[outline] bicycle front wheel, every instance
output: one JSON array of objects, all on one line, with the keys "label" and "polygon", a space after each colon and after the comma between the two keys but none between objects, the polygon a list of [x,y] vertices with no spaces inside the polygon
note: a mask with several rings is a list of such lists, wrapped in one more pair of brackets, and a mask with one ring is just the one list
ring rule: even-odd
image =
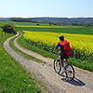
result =
[{"label": "bicycle front wheel", "polygon": [[72,65],[71,64],[68,64],[68,66],[67,64],[65,68],[66,70],[65,74],[66,72],[66,78],[69,80],[73,80],[75,77],[75,71]]},{"label": "bicycle front wheel", "polygon": [[61,71],[61,67],[60,60],[56,59],[55,59],[53,64],[55,72],[59,74]]}]

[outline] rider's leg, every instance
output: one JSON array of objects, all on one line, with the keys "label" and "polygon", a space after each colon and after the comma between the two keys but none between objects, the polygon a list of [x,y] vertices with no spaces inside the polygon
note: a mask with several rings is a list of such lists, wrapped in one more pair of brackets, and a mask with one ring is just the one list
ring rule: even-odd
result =
[{"label": "rider's leg", "polygon": [[65,72],[64,64],[62,59],[61,58],[61,63],[63,72]]},{"label": "rider's leg", "polygon": [[65,64],[67,65],[67,57],[65,60]]}]

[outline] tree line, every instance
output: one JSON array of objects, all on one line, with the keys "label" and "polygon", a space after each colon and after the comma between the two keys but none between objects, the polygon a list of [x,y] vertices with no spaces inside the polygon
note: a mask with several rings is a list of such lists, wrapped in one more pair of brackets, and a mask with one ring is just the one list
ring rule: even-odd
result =
[{"label": "tree line", "polygon": [[72,23],[60,22],[49,22],[49,25],[60,25],[65,26],[66,25],[79,26],[85,26],[86,27],[93,26],[93,22],[85,23]]},{"label": "tree line", "polygon": [[38,21],[33,20],[25,18],[10,18],[10,21],[23,22],[27,22],[38,23]]},{"label": "tree line", "polygon": [[[32,23],[46,23],[49,24],[51,26],[51,25],[62,25],[62,26],[65,26],[65,25],[72,25],[72,26],[85,26],[85,27],[88,27],[88,26],[93,26],[93,21],[92,20],[93,20],[93,18],[85,18],[85,19],[84,18],[70,18],[70,19],[69,18],[32,18],[32,19],[31,18],[10,18],[10,21],[16,21],[16,22],[32,22]],[[49,20],[50,19],[50,20]],[[92,21],[92,22],[91,21]],[[85,22],[85,23],[84,23]]]},{"label": "tree line", "polygon": [[88,27],[89,26],[93,26],[93,22],[88,22],[90,23],[83,23],[85,24],[79,23],[70,23],[70,25],[75,26],[83,26]]}]

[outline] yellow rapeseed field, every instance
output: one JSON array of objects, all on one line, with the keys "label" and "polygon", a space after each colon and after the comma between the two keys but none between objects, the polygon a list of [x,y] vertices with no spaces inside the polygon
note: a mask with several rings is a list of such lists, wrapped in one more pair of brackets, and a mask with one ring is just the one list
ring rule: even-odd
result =
[{"label": "yellow rapeseed field", "polygon": [[28,31],[24,31],[23,38],[24,36],[24,39],[32,41],[38,43],[38,44],[43,46],[43,45],[52,47],[53,45],[55,47],[57,43],[59,40],[59,35],[64,35],[64,38],[70,42],[71,48],[73,48],[73,50],[74,54],[75,54],[77,50],[78,50],[81,56],[85,54],[89,56],[90,55],[92,55],[92,58],[93,56],[92,54],[93,54],[93,35],[89,35],[77,34],[61,33],[46,32],[40,32]]},{"label": "yellow rapeseed field", "polygon": [[60,26],[37,26],[25,25],[16,25],[16,27],[31,27],[44,28],[66,28],[68,27]]}]

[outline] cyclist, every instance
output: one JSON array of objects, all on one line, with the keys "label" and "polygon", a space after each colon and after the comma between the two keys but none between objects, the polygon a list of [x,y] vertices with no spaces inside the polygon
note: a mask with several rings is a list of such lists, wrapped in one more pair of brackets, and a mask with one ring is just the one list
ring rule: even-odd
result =
[{"label": "cyclist", "polygon": [[53,53],[57,50],[60,45],[61,54],[61,58],[60,62],[61,60],[62,69],[62,73],[66,71],[65,70],[63,61],[65,58],[65,63],[67,66],[67,57],[68,59],[69,55],[72,55],[72,50],[71,50],[69,42],[66,40],[65,40],[63,35],[60,35],[59,38],[60,40],[57,44],[53,51]]}]

